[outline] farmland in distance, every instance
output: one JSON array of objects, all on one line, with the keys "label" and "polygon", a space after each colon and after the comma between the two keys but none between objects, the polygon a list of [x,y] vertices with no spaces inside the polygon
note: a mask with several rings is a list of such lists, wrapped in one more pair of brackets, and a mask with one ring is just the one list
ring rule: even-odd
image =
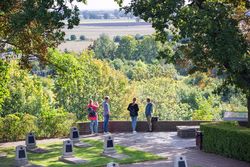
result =
[{"label": "farmland in distance", "polygon": [[[65,42],[62,43],[58,48],[63,51],[65,50],[77,52],[81,52],[83,50],[88,48],[88,46],[92,44],[94,40],[95,40],[102,34],[106,34],[110,36],[110,38],[112,38],[117,35],[121,36],[128,35],[137,35],[135,34],[148,35],[152,34],[155,32],[151,25],[151,24],[143,22],[138,23],[134,21],[128,20],[94,20],[82,21],[82,19],[79,25],[79,26],[72,28],[74,29],[67,30],[69,29],[64,29],[65,33],[66,33],[65,38]],[[69,40],[71,35],[75,35],[77,39],[72,41]],[[85,36],[86,40],[82,41],[79,40],[79,39],[81,35]]]}]

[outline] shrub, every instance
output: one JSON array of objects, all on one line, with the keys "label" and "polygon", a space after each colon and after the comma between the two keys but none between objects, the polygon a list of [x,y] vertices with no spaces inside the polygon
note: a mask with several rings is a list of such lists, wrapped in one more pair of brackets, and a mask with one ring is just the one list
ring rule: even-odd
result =
[{"label": "shrub", "polygon": [[234,122],[224,122],[222,123],[210,123],[203,124],[201,125],[201,129],[203,132],[204,136],[203,141],[203,145],[204,151],[218,154],[232,158],[233,158],[250,162],[250,141],[249,143],[250,135],[250,129],[248,128],[240,127]]},{"label": "shrub", "polygon": [[24,138],[27,133],[32,132],[37,132],[38,128],[37,130],[37,117],[33,116],[34,115],[25,114],[20,117],[21,119],[19,124],[21,137],[23,137]]},{"label": "shrub", "polygon": [[36,129],[36,117],[28,114],[20,115],[22,114],[10,114],[0,120],[0,126],[2,126],[0,136],[2,140],[7,141],[14,141],[22,139],[24,139],[26,134],[31,131],[35,131]]},{"label": "shrub", "polygon": [[75,123],[76,119],[75,114],[65,112],[59,109],[57,110],[55,110],[47,112],[43,112],[38,119],[38,125],[39,131],[38,133],[39,137],[45,138],[52,137],[60,137],[68,135],[70,127]]},{"label": "shrub", "polygon": [[66,136],[69,134],[69,130],[70,128],[76,120],[76,118],[74,114],[65,112],[59,109],[53,111],[43,112],[38,118],[34,116],[27,114],[17,114],[19,113],[6,115],[5,117],[0,117],[0,141],[12,141],[21,140],[25,139],[25,135],[30,132],[35,132],[35,133],[38,138],[41,137],[61,137]]},{"label": "shrub", "polygon": [[70,38],[71,41],[76,40],[76,35],[71,35]]},{"label": "shrub", "polygon": [[0,139],[3,139],[4,131],[3,130],[4,126],[3,119],[4,118],[0,117]]},{"label": "shrub", "polygon": [[85,39],[86,41],[86,37],[83,35],[81,35],[80,38],[80,40],[84,41]]},{"label": "shrub", "polygon": [[4,126],[3,131],[3,139],[7,141],[10,140],[18,140],[16,139],[20,138],[20,130],[19,125],[20,119],[17,115],[13,114],[10,114],[6,116],[3,121]]}]

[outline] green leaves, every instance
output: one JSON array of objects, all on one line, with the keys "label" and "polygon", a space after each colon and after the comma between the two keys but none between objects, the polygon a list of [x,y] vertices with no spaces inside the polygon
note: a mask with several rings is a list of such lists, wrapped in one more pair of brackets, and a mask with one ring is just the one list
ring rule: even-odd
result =
[{"label": "green leaves", "polygon": [[0,116],[4,116],[8,114],[19,113],[28,113],[35,116],[39,115],[42,111],[49,110],[50,110],[54,107],[53,94],[51,89],[52,89],[49,85],[47,86],[46,82],[52,82],[51,80],[47,80],[36,76],[30,76],[26,70],[21,70],[16,61],[11,61],[9,64],[9,75],[8,73],[9,79],[8,85],[5,89],[9,92],[9,96],[6,97],[3,104],[3,111]]},{"label": "green leaves", "polygon": [[0,85],[0,115],[2,111],[2,105],[6,97],[7,98],[9,95],[9,91],[7,87],[8,86],[9,78],[9,67],[7,63],[0,59],[0,82],[1,80]]},{"label": "green leaves", "polygon": [[245,128],[241,127],[234,122],[219,122],[221,123],[207,124],[202,124],[201,127],[202,132],[205,137],[203,139],[203,145],[204,151],[214,153],[233,158],[250,162],[250,154],[248,150],[249,150],[250,146],[249,142],[250,134],[249,128]]},{"label": "green leaves", "polygon": [[[78,119],[85,120],[87,119],[87,109],[86,107],[90,99],[96,100],[101,104],[104,96],[109,95],[111,98],[111,108],[112,118],[118,119],[121,118],[120,111],[124,111],[126,107],[126,101],[124,101],[124,95],[127,91],[128,81],[126,77],[122,73],[112,69],[109,67],[108,63],[93,58],[91,52],[84,52],[79,56],[72,54],[63,54],[56,51],[52,51],[50,55],[50,59],[52,63],[56,65],[55,68],[56,72],[55,85],[55,92],[57,96],[58,105],[64,108],[66,111],[75,113]],[[102,109],[100,105],[100,112],[102,112]]]},{"label": "green leaves", "polygon": [[95,57],[101,59],[109,59],[113,60],[115,57],[115,52],[117,47],[116,46],[113,40],[110,39],[108,35],[102,34],[98,39],[94,41],[93,48],[94,53],[95,51]]},{"label": "green leaves", "polygon": [[[1,5],[0,26],[0,36],[1,40],[0,43],[4,46],[8,44],[22,52],[26,58],[22,59],[24,66],[29,66],[30,65],[27,58],[32,54],[37,56],[41,61],[47,61],[46,55],[49,48],[53,48],[58,46],[63,39],[65,33],[60,30],[66,26],[69,28],[73,28],[74,26],[79,24],[79,8],[70,1],[71,5],[67,5],[66,0],[42,0],[44,1],[34,0],[19,1],[11,0],[3,0]],[[80,2],[86,2],[85,0]],[[67,22],[65,23],[65,19]]]},{"label": "green leaves", "polygon": [[179,0],[157,1],[157,3],[153,0],[143,1],[145,0],[132,0],[131,5],[124,8],[128,12],[135,12],[133,13],[146,21],[151,22],[157,33],[157,39],[163,42],[167,42],[166,30],[171,29],[174,33],[176,41],[182,38],[190,38],[190,42],[183,46],[181,46],[183,53],[174,55],[180,56],[184,56],[186,60],[190,60],[197,69],[209,71],[214,68],[223,71],[225,82],[228,86],[232,84],[241,89],[249,98],[250,94],[250,77],[249,32],[244,32],[240,25],[243,27],[248,26],[247,21],[243,24],[245,9],[246,11],[247,1],[225,0],[199,0],[201,1],[192,0],[186,5],[184,0]]}]

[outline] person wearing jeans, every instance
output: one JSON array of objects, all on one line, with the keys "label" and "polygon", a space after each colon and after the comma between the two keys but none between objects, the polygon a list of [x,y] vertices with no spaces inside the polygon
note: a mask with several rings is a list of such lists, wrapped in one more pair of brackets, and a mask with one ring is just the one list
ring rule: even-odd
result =
[{"label": "person wearing jeans", "polygon": [[152,122],[151,121],[153,109],[153,104],[151,102],[150,98],[147,98],[147,104],[145,110],[145,114],[147,119],[148,127],[148,131],[151,132],[152,132]]},{"label": "person wearing jeans", "polygon": [[130,115],[132,123],[132,128],[134,135],[136,132],[136,127],[138,114],[139,108],[137,103],[136,102],[136,98],[133,98],[133,102],[129,104],[129,105],[127,109],[130,113]]},{"label": "person wearing jeans", "polygon": [[107,96],[104,98],[104,102],[102,103],[103,107],[103,118],[104,116],[103,128],[104,134],[110,133],[108,131],[109,120],[110,116],[110,111],[109,100],[110,100],[109,96]]},{"label": "person wearing jeans", "polygon": [[98,134],[98,117],[97,110],[99,107],[99,106],[98,102],[94,102],[94,104],[92,99],[90,99],[89,103],[87,107],[88,107],[88,111],[89,111],[88,117],[91,122],[90,121],[90,126],[91,134]]}]

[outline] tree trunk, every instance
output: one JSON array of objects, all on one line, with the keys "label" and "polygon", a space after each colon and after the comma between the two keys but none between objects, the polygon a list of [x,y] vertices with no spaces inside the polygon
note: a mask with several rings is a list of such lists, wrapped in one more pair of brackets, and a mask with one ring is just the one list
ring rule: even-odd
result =
[{"label": "tree trunk", "polygon": [[250,129],[250,95],[248,96],[247,97],[247,102],[248,116],[248,126]]}]

